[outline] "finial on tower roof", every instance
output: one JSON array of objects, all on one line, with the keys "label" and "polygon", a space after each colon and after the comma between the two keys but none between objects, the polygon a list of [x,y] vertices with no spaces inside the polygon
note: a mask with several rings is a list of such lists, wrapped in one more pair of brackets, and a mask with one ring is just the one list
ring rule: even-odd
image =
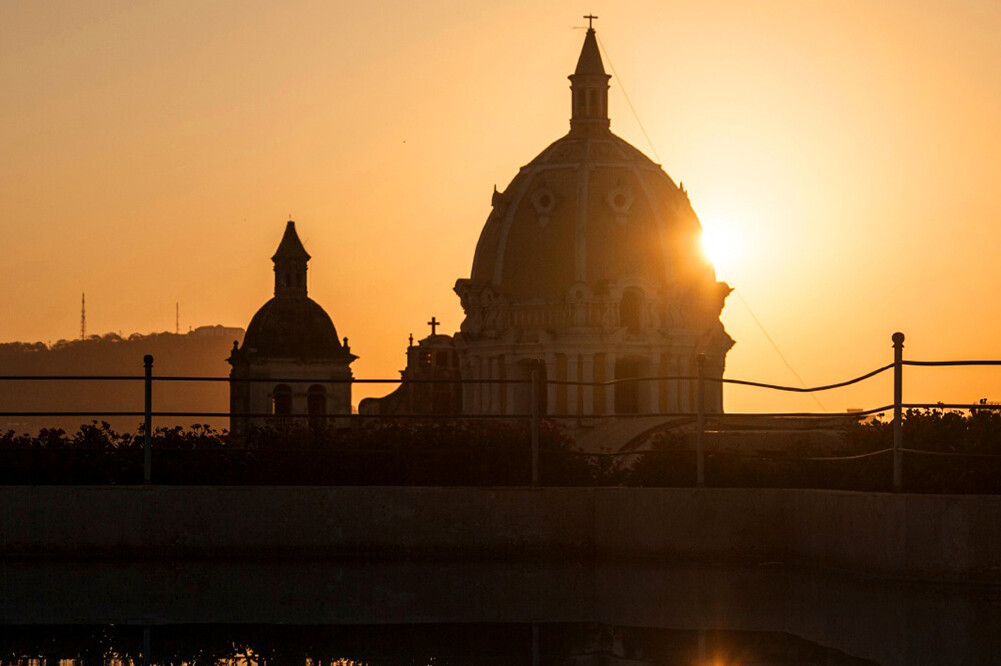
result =
[{"label": "finial on tower roof", "polygon": [[598,18],[600,17],[590,14],[588,15],[584,15],[586,16],[582,17],[588,19],[589,23],[588,27],[589,31],[593,30],[593,20]]}]

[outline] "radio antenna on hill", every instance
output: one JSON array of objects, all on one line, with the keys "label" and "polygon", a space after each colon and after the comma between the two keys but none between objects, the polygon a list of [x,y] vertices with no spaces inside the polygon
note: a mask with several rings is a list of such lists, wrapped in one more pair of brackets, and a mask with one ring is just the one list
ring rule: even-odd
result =
[{"label": "radio antenna on hill", "polygon": [[179,302],[175,302],[175,334],[179,335]]},{"label": "radio antenna on hill", "polygon": [[81,314],[80,335],[80,339],[85,341],[86,337],[86,320],[85,297],[85,293],[82,293],[81,302]]}]

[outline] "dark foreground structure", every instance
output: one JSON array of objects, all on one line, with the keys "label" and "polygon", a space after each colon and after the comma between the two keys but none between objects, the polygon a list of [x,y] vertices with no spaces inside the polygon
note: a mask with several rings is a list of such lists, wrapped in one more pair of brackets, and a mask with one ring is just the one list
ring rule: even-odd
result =
[{"label": "dark foreground structure", "polygon": [[830,567],[872,575],[916,580],[1001,583],[1001,496],[923,495],[780,489],[610,488],[199,487],[49,487],[0,487],[0,556],[8,558],[138,559],[212,558],[281,560],[382,559],[536,560],[550,558],[588,561],[596,559],[760,563],[767,562]]}]

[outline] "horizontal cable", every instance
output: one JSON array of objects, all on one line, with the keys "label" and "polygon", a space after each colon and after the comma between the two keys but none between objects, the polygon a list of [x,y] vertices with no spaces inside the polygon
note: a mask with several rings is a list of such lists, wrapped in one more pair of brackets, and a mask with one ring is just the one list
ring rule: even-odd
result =
[{"label": "horizontal cable", "polygon": [[[352,384],[449,384],[531,385],[532,381],[528,379],[473,379],[451,378],[406,379],[400,378],[268,378],[201,376],[171,376],[152,376],[150,381],[157,382],[275,383]],[[748,386],[789,392],[804,393],[829,390],[850,385],[872,377],[892,368],[891,363],[861,376],[841,382],[817,387],[794,387],[747,380],[712,377],[702,377],[706,382]],[[656,381],[699,381],[699,376],[683,375],[631,377],[603,381],[541,380],[543,384],[571,386],[613,386],[626,383]],[[0,381],[144,381],[144,376],[118,376],[98,375],[92,376],[70,375],[42,375],[36,376],[10,375],[0,377]]]},{"label": "horizontal cable", "polygon": [[977,453],[947,452],[915,449],[905,448],[899,449],[904,452],[932,456],[955,457],[986,458],[996,458],[1001,459],[1001,454]]},{"label": "horizontal cable", "polygon": [[[519,379],[472,379],[450,378],[404,379],[364,378],[336,379],[306,379],[298,378],[282,379],[260,378],[223,378],[223,381],[227,381],[251,383],[317,383],[340,384],[457,384],[496,384],[500,385],[515,384],[529,385],[532,381]],[[163,377],[153,379],[161,379],[167,381],[187,381],[185,377]]]},{"label": "horizontal cable", "polygon": [[852,379],[832,384],[815,387],[794,387],[736,379],[716,378],[704,378],[708,381],[719,382],[726,384],[742,385],[790,392],[803,393],[822,391],[843,387],[857,383],[877,375],[893,367],[893,364],[887,364],[868,373]]},{"label": "horizontal cable", "polygon": [[843,412],[836,413],[824,412],[751,412],[728,412],[721,414],[706,414],[705,416],[710,419],[722,418],[724,420],[730,417],[749,417],[766,416],[789,417],[811,417],[831,419],[842,418],[856,418],[868,416],[888,411],[893,409],[893,404],[861,411]]},{"label": "horizontal cable", "polygon": [[[391,419],[395,418],[455,420],[476,419],[531,419],[531,414],[497,415],[487,414],[475,415],[394,414],[387,415],[363,414],[335,414],[313,415],[302,413],[296,413],[284,415],[276,415],[272,413],[195,412],[175,411],[152,411],[150,415],[154,417],[161,417],[254,418],[279,420],[290,419],[355,419],[376,418]],[[1,411],[0,416],[12,417],[61,416],[71,417],[94,416],[130,416],[143,417],[146,413],[142,411],[133,412],[127,411],[112,412],[108,411],[33,411],[19,412]]]},{"label": "horizontal cable", "polygon": [[556,380],[539,380],[544,384],[575,386],[613,386],[619,384],[634,382],[653,381],[698,381],[698,376],[645,376],[641,377],[629,377],[605,381],[590,381]]},{"label": "horizontal cable", "polygon": [[943,403],[902,403],[901,406],[904,409],[964,409],[973,410],[978,409],[993,410],[997,410],[1001,409],[1001,404]]},{"label": "horizontal cable", "polygon": [[[230,417],[279,419],[284,418],[323,418],[334,419],[357,418],[430,418],[442,420],[484,419],[530,419],[532,414],[434,414],[418,413],[396,414],[335,414],[313,415],[302,413],[279,415],[272,413],[248,413],[193,411],[151,411],[151,417],[211,417],[215,418]],[[702,414],[709,420],[725,420],[729,417],[794,417],[824,419],[851,419],[885,411],[893,406],[860,412],[840,413],[797,412]],[[653,412],[629,414],[554,414],[540,415],[541,420],[570,420],[659,418],[678,417],[694,418],[699,415],[695,412]],[[1,416],[144,416],[144,411],[0,411]]]},{"label": "horizontal cable", "polygon": [[892,452],[893,448],[887,448],[865,453],[847,456],[798,456],[776,455],[757,453],[755,454],[721,450],[707,450],[706,455],[710,457],[717,455],[750,458],[764,459],[782,461],[797,461],[801,460],[810,461],[841,461],[861,459]]},{"label": "horizontal cable", "polygon": [[[343,379],[323,378],[237,378],[213,376],[154,376],[150,377],[152,382],[205,382],[228,383],[303,383],[326,384],[401,384],[405,383],[430,384],[531,384],[531,380],[517,379],[462,379],[458,378],[446,379],[439,378],[423,379],[347,378]],[[97,375],[88,376],[74,375],[6,375],[0,377],[0,381],[145,381],[145,376],[119,376]]]},{"label": "horizontal cable", "polygon": [[0,376],[0,381],[88,381],[92,380],[97,381],[142,381],[146,378],[142,376],[117,376],[97,375],[91,376],[69,375],[33,375],[29,376],[21,375],[10,375],[6,376]]},{"label": "horizontal cable", "polygon": [[42,411],[17,412],[3,411],[0,416],[9,417],[59,416],[76,417],[111,416],[119,417],[132,416],[141,417],[146,413],[141,411],[136,412],[130,411]]},{"label": "horizontal cable", "polygon": [[901,364],[912,366],[937,367],[962,366],[1001,366],[1001,360],[964,360],[942,361],[903,360]]},{"label": "horizontal cable", "polygon": [[[888,448],[876,451],[850,456],[796,456],[774,455],[759,453],[746,453],[731,451],[706,449],[705,456],[710,457],[718,455],[762,459],[789,461],[805,460],[812,461],[837,461],[859,459],[883,454],[893,451]],[[576,451],[560,451],[559,454],[581,457],[609,458],[644,455],[663,455],[696,454],[696,450],[688,449],[669,450],[659,449],[616,452],[604,452],[596,453]]]},{"label": "horizontal cable", "polygon": [[412,379],[360,378],[245,378],[165,376],[154,376],[151,381],[183,382],[187,381],[198,382],[255,383],[302,383],[325,384],[479,384],[531,384],[531,380],[505,379],[477,379],[443,378]]},{"label": "horizontal cable", "polygon": [[[204,417],[223,418],[230,417],[253,418],[295,418],[299,419],[316,418],[340,419],[351,418],[416,418],[450,420],[475,419],[530,419],[532,414],[360,414],[336,414],[312,415],[305,413],[293,413],[280,416],[270,412],[262,413],[187,411],[151,411],[153,417]],[[815,418],[819,420],[853,419],[888,411],[894,407],[890,405],[863,411],[839,413],[793,412],[704,413],[704,417],[710,421],[725,421],[731,418],[776,417]],[[660,418],[679,417],[694,418],[698,416],[698,412],[650,412],[630,414],[540,414],[541,420],[567,420]],[[145,416],[145,411],[0,411],[0,415],[5,417],[18,416],[30,417],[37,416]]]}]

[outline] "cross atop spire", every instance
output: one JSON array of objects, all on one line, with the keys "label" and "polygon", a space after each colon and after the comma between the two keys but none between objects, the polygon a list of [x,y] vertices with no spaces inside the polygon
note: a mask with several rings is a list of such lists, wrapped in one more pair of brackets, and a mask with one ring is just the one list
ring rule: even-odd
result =
[{"label": "cross atop spire", "polygon": [[441,325],[441,322],[437,321],[436,317],[432,316],[431,320],[427,323],[431,328],[431,334],[432,336],[436,334],[436,330],[437,326]]},{"label": "cross atop spire", "polygon": [[593,20],[598,18],[600,17],[591,14],[583,16],[583,18],[588,19],[589,23],[588,29],[593,31]]}]

